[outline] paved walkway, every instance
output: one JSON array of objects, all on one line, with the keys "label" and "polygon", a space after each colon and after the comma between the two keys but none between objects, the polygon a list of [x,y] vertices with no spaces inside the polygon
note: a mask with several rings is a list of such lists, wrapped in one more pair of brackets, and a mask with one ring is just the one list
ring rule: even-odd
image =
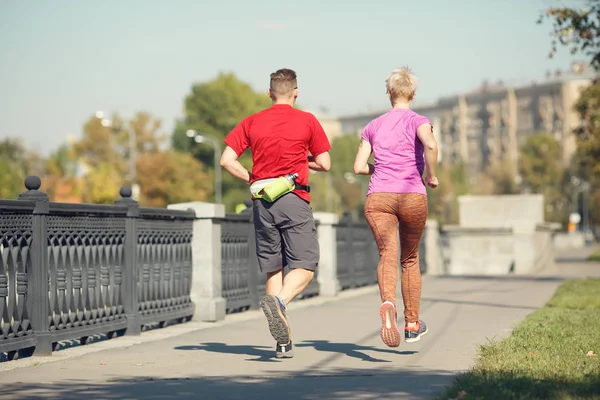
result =
[{"label": "paved walkway", "polygon": [[[493,278],[425,277],[421,317],[428,322],[430,331],[419,343],[411,345],[404,343],[397,349],[389,349],[379,339],[378,291],[372,287],[344,293],[335,302],[322,299],[307,300],[293,304],[289,312],[296,347],[294,359],[281,361],[273,358],[273,342],[261,312],[254,311],[228,317],[227,321],[206,328],[206,324],[188,324],[160,330],[180,333],[186,330],[196,330],[159,340],[154,339],[166,333],[150,332],[141,338],[122,338],[58,352],[51,360],[41,359],[41,364],[0,372],[0,398],[29,399],[266,399],[280,397],[286,399],[430,399],[451,382],[454,374],[470,367],[475,359],[478,345],[505,337],[519,321],[546,302],[565,277],[600,276],[600,264],[587,265],[570,256],[568,262],[559,264],[556,269],[535,276]],[[64,355],[75,350],[89,353],[73,358]],[[34,358],[17,363],[40,362]],[[93,352],[98,347],[115,347]]]}]

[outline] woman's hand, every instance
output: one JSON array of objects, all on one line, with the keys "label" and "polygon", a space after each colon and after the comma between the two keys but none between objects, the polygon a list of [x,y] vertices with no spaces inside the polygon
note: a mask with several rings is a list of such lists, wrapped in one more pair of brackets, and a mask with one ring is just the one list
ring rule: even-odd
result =
[{"label": "woman's hand", "polygon": [[439,185],[438,178],[435,176],[431,176],[428,174],[427,174],[426,178],[426,182],[430,188],[435,188]]}]

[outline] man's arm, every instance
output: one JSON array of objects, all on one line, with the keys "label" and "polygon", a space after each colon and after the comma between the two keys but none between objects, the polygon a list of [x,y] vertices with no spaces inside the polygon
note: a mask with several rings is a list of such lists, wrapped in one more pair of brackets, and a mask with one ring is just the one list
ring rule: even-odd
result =
[{"label": "man's arm", "polygon": [[315,157],[311,156],[308,156],[309,165],[309,169],[314,171],[325,172],[329,171],[331,166],[331,161],[330,157],[329,152],[325,152],[320,154]]},{"label": "man's arm", "polygon": [[373,174],[374,170],[374,165],[367,162],[372,152],[372,147],[370,143],[363,138],[361,139],[354,164],[354,170],[355,174],[362,175],[369,175]]},{"label": "man's arm", "polygon": [[244,167],[241,164],[238,160],[238,155],[231,147],[227,146],[223,152],[220,161],[220,165],[235,178],[247,183],[249,183],[251,178],[251,173]]}]

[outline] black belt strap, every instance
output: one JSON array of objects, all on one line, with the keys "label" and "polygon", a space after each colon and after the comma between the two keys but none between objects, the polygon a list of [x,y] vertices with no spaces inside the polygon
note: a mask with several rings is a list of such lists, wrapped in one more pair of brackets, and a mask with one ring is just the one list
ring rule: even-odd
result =
[{"label": "black belt strap", "polygon": [[309,193],[310,193],[310,186],[303,185],[296,183],[295,186],[295,190],[300,190],[305,191]]}]

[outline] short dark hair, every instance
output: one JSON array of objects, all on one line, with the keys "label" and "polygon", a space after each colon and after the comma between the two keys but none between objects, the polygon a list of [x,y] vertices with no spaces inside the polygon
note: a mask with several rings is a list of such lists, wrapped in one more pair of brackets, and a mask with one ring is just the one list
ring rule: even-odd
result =
[{"label": "short dark hair", "polygon": [[283,68],[278,70],[270,75],[270,87],[271,91],[277,93],[275,94],[284,95],[288,94],[293,90],[297,88],[297,76],[295,71],[287,68]]}]

